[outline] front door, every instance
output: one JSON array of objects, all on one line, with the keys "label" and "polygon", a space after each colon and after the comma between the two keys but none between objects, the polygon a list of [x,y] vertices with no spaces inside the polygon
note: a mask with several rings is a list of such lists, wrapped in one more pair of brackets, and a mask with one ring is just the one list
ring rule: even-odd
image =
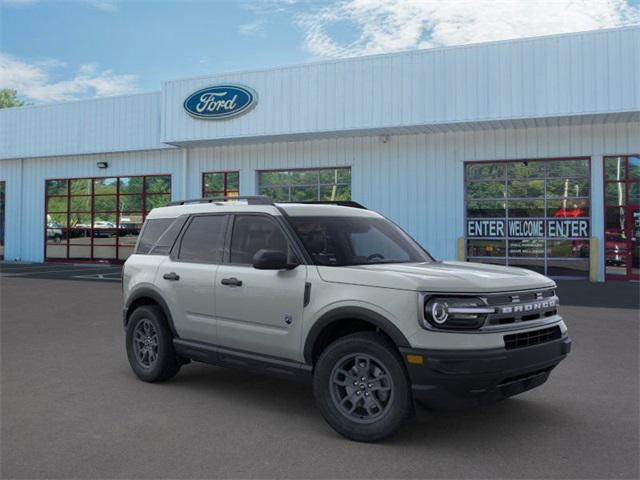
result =
[{"label": "front door", "polygon": [[156,277],[156,285],[162,289],[163,296],[171,307],[174,325],[179,336],[186,340],[194,340],[215,344],[217,339],[215,316],[215,280],[217,271],[222,260],[228,215],[198,215],[191,218],[186,226],[185,231],[171,255],[160,264]]},{"label": "front door", "polygon": [[640,156],[618,156],[605,158],[605,266],[607,279],[636,280],[640,279]]},{"label": "front door", "polygon": [[253,257],[258,250],[267,249],[287,251],[291,257],[295,255],[282,226],[269,215],[235,215],[233,224],[228,262],[219,267],[216,277],[216,318],[219,346],[299,361],[301,357],[301,335],[305,286],[307,273],[305,264],[290,270],[257,270],[252,265]]}]

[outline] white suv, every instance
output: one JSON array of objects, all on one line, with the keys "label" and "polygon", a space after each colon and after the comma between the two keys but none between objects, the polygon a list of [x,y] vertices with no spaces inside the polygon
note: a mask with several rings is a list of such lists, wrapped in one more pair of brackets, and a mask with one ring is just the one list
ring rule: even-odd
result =
[{"label": "white suv", "polygon": [[171,379],[190,360],[232,367],[243,367],[311,380],[321,414],[336,431],[353,440],[373,441],[388,437],[413,413],[413,399],[432,407],[454,407],[498,400],[537,387],[546,381],[550,372],[569,352],[571,343],[559,311],[554,281],[532,271],[481,264],[437,261],[390,220],[351,201],[334,204],[275,204],[263,196],[174,202],[148,214],[135,253],[126,261],[123,276],[126,343],[130,365],[140,379],[151,382]]}]

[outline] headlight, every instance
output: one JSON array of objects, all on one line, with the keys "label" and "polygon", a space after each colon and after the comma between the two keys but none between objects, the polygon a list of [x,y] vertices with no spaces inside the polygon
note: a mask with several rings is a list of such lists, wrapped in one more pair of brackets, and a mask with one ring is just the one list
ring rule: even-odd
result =
[{"label": "headlight", "polygon": [[476,329],[482,326],[486,319],[488,314],[496,312],[493,307],[488,307],[481,298],[471,297],[431,297],[425,302],[424,311],[424,321],[422,326],[426,328],[453,329]]}]

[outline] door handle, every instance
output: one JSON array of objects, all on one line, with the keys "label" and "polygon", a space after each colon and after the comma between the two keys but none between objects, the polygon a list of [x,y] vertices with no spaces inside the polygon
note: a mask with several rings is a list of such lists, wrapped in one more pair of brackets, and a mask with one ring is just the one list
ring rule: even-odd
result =
[{"label": "door handle", "polygon": [[181,278],[175,272],[171,272],[169,273],[165,273],[163,276],[164,279],[171,281],[177,281]]},{"label": "door handle", "polygon": [[227,286],[238,287],[242,286],[242,281],[234,277],[230,277],[232,278],[224,278],[221,280],[221,284]]}]

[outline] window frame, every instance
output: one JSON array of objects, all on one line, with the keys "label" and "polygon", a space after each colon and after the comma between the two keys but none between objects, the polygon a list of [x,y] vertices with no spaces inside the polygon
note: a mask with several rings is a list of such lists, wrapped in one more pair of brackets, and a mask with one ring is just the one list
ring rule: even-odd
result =
[{"label": "window frame", "polygon": [[[131,247],[131,254],[135,253],[138,241],[131,246],[120,244],[121,232],[119,227],[121,223],[120,198],[128,196],[141,196],[141,202],[139,210],[129,212],[140,213],[142,226],[138,238],[140,237],[148,212],[146,208],[146,200],[148,196],[161,195],[168,195],[170,201],[173,188],[173,176],[169,173],[157,173],[152,174],[132,174],[60,178],[62,177],[44,178],[44,197],[43,258],[48,262],[103,263],[122,264],[126,259],[119,259],[121,247],[126,248]],[[111,247],[115,248],[115,256],[108,258],[96,257],[94,251],[95,230],[101,230],[94,228],[97,215],[115,215],[114,244],[97,246]],[[67,233],[64,257],[47,257],[48,236],[48,218],[49,213],[65,214],[66,222],[63,229]],[[86,229],[91,240],[88,244],[74,243],[69,237],[71,215],[89,215],[90,221],[90,227]],[[147,180],[155,177],[168,177],[169,183],[169,191],[147,192]],[[121,180],[128,178],[139,178],[143,180],[140,192],[130,193],[131,192],[122,193],[120,189]],[[115,196],[115,210],[101,211],[95,211],[95,198]],[[96,180],[115,179],[116,193],[95,193]],[[72,195],[71,188],[71,182],[84,180],[90,182],[89,192]],[[49,201],[52,198],[66,199],[66,210],[62,212],[49,212]],[[87,210],[71,212],[72,198],[89,198],[89,206]],[[48,182],[64,182],[66,193],[48,195]],[[72,257],[70,253],[73,246],[80,247],[89,247],[89,257]]]},{"label": "window frame", "polygon": [[[268,188],[288,188],[288,200],[281,202],[292,202],[292,187],[316,187],[316,197],[313,201],[321,201],[320,194],[321,187],[335,185],[339,187],[347,186],[352,189],[352,175],[353,169],[349,164],[345,166],[313,167],[282,168],[278,169],[264,169],[256,170],[257,178],[257,189],[258,195],[267,195],[262,192],[263,187]],[[261,175],[265,173],[283,173],[302,172],[304,171],[311,171],[318,172],[318,181],[315,185],[309,184],[293,185],[291,181],[291,175],[288,175],[288,184],[263,185],[261,181]],[[320,183],[320,172],[329,170],[349,170],[350,183]],[[353,199],[351,193],[349,200]]]},{"label": "window frame", "polygon": [[[523,261],[542,261],[542,271],[548,274],[551,262],[563,261],[570,262],[585,262],[585,257],[560,257],[548,255],[548,242],[557,240],[578,241],[588,242],[593,235],[593,208],[592,157],[588,156],[568,157],[529,158],[497,160],[467,161],[463,162],[464,174],[464,253],[466,261],[481,262],[506,266],[517,266]],[[504,220],[507,226],[509,219],[546,220],[555,218],[548,215],[549,203],[564,198],[555,196],[547,196],[547,182],[559,179],[586,179],[589,183],[588,196],[582,195],[574,197],[566,197],[574,200],[587,201],[589,206],[589,212],[588,216],[574,217],[589,220],[590,238],[549,238],[547,231],[543,237],[518,238],[509,237],[507,231],[503,237],[467,237],[467,226],[468,220],[476,219],[481,220]],[[510,197],[508,193],[509,183],[514,180],[521,181],[543,180],[544,184],[544,195],[540,197]],[[491,197],[476,199],[468,198],[467,190],[469,184],[483,182],[503,182],[505,186],[505,195],[500,198]],[[572,161],[581,160],[587,162],[587,172],[583,175],[574,175],[563,177],[549,174],[547,165],[551,162]],[[469,200],[477,201],[504,202],[504,216],[469,217]],[[544,216],[525,217],[509,215],[509,203],[515,201],[543,201]],[[517,256],[509,255],[510,243],[512,241],[531,240],[543,240],[543,256]],[[504,256],[485,256],[469,255],[469,240],[504,242]],[[526,177],[518,178],[509,176],[508,165],[525,162],[545,164],[543,176]],[[468,165],[481,165],[483,164],[501,164],[505,165],[503,174],[498,177],[479,179],[470,179],[468,175]],[[554,276],[556,278],[588,278],[588,269],[585,276],[572,275]]]},{"label": "window frame", "polygon": [[[203,198],[207,198],[210,196],[214,197],[219,196],[228,197],[230,192],[234,192],[238,195],[235,196],[240,196],[240,170],[224,170],[222,171],[210,171],[202,172],[201,177],[201,192]],[[207,190],[205,181],[206,175],[210,175],[213,174],[223,174],[224,178],[223,182],[224,184],[223,191],[215,190]],[[228,178],[229,174],[238,173],[238,189],[228,189]],[[211,195],[216,192],[221,193],[222,191],[222,195]]]},{"label": "window frame", "polygon": [[[603,181],[602,199],[603,217],[603,248],[605,249],[603,261],[605,262],[604,269],[605,281],[632,281],[640,279],[640,275],[633,273],[632,256],[633,243],[631,239],[633,235],[628,235],[625,242],[627,251],[627,257],[626,272],[624,275],[607,272],[607,266],[606,262],[607,258],[606,246],[607,220],[607,211],[614,209],[623,209],[626,215],[636,209],[640,209],[640,205],[630,204],[630,184],[640,184],[640,178],[634,180],[630,176],[630,157],[640,157],[640,153],[628,153],[626,154],[609,154],[603,155],[602,167]],[[621,180],[607,180],[606,159],[623,158],[625,166],[625,177]],[[625,200],[624,205],[613,205],[607,203],[607,188],[609,184],[623,183],[625,190],[624,194]],[[632,215],[628,224],[625,229],[625,233],[632,233],[633,225],[632,226],[633,218]]]}]

